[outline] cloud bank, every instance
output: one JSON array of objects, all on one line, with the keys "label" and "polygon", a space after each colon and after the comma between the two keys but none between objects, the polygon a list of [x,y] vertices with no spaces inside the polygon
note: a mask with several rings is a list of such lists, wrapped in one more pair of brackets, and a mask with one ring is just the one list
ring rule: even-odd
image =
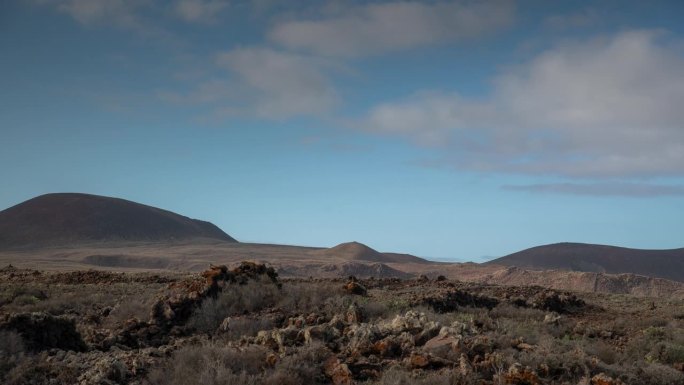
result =
[{"label": "cloud bank", "polygon": [[217,61],[219,65],[231,71],[236,78],[235,85],[246,104],[242,106],[233,106],[223,109],[228,114],[240,114],[245,113],[265,119],[279,119],[307,115],[320,115],[330,111],[337,102],[338,97],[333,87],[324,73],[325,62],[308,56],[289,53],[266,48],[249,47],[236,49],[219,55]]},{"label": "cloud bank", "polygon": [[684,175],[684,109],[680,106],[684,97],[684,62],[681,52],[659,32],[640,30],[623,32],[608,38],[562,44],[540,54],[524,65],[503,73],[495,79],[491,96],[480,101],[454,94],[424,92],[406,100],[378,105],[369,111],[362,125],[368,131],[406,137],[422,145],[434,145],[443,147],[446,162],[460,169],[589,178],[600,177],[644,177]]},{"label": "cloud bank", "polygon": [[281,46],[294,50],[301,50],[324,56],[345,57],[367,56],[413,48],[426,45],[478,37],[502,29],[510,24],[514,16],[514,3],[509,1],[465,2],[446,2],[428,3],[401,1],[395,2],[378,3],[344,8],[344,11],[336,15],[313,20],[297,20],[281,23],[275,26],[269,34],[270,39]]},{"label": "cloud bank", "polygon": [[517,191],[521,191],[533,193],[544,193],[595,196],[608,196],[641,197],[676,196],[684,196],[684,186],[680,185],[670,185],[639,183],[629,183],[612,182],[608,183],[587,183],[583,184],[573,183],[556,183],[542,184],[520,185],[505,185],[501,187],[506,190]]}]

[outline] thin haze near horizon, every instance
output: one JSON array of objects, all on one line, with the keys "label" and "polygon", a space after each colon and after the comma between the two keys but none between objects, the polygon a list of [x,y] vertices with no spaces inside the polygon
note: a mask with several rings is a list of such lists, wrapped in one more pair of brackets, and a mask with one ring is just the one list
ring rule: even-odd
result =
[{"label": "thin haze near horizon", "polygon": [[382,251],[404,252],[434,259],[478,261],[536,245],[566,241],[608,244],[640,248],[684,247],[684,24],[684,1],[386,1],[88,0],[8,0],[0,4],[0,210],[48,192],[82,192],[124,198],[213,222],[239,241],[324,246],[355,240]]}]

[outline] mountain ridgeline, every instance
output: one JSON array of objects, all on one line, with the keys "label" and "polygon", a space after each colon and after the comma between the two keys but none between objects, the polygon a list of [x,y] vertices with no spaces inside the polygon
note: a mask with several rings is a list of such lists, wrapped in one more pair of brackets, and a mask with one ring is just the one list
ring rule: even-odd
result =
[{"label": "mountain ridgeline", "polygon": [[36,197],[0,212],[0,248],[15,248],[38,247],[49,245],[70,245],[84,242],[103,241],[167,241],[197,239],[208,239],[229,242],[237,241],[210,222],[193,219],[165,210],[121,199],[94,195],[75,193],[55,193]]},{"label": "mountain ridgeline", "polygon": [[563,270],[617,274],[622,273],[628,273],[669,279],[684,282],[684,248],[663,250],[655,250],[635,249],[603,245],[576,243],[558,243],[547,245],[539,246],[524,250],[493,260],[487,263],[508,266],[513,266],[525,269],[540,270]]}]

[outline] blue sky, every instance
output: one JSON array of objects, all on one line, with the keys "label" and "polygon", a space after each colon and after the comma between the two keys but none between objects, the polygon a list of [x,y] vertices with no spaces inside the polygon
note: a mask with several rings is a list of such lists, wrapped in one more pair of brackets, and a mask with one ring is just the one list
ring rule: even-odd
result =
[{"label": "blue sky", "polygon": [[356,239],[382,251],[406,252],[430,258],[479,261],[540,244],[567,241],[599,243],[644,248],[684,247],[684,41],[682,1],[427,1],[419,2],[159,0],[11,0],[0,4],[0,209],[47,192],[83,192],[121,197],[211,221],[241,241],[326,246]]}]

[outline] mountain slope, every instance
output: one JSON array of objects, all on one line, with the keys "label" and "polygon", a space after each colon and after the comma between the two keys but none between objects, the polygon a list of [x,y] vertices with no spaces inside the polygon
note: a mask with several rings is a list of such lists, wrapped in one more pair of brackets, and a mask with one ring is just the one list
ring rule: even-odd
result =
[{"label": "mountain slope", "polygon": [[634,249],[603,245],[575,243],[560,243],[535,247],[518,252],[487,262],[493,264],[539,270],[546,270],[555,269],[590,272],[613,273],[628,273],[670,279],[684,282],[684,248],[665,250],[650,250]]},{"label": "mountain slope", "polygon": [[365,261],[387,263],[395,262],[398,263],[428,263],[428,261],[418,257],[406,254],[390,253],[385,253],[379,252],[359,242],[343,243],[331,248],[313,251],[312,254],[325,257],[332,257],[352,261]]},{"label": "mountain slope", "polygon": [[88,241],[152,241],[207,238],[231,242],[237,241],[211,223],[193,219],[164,210],[121,199],[86,194],[70,193],[56,193],[43,195],[24,202],[0,212],[0,248],[5,248],[67,244]]}]

